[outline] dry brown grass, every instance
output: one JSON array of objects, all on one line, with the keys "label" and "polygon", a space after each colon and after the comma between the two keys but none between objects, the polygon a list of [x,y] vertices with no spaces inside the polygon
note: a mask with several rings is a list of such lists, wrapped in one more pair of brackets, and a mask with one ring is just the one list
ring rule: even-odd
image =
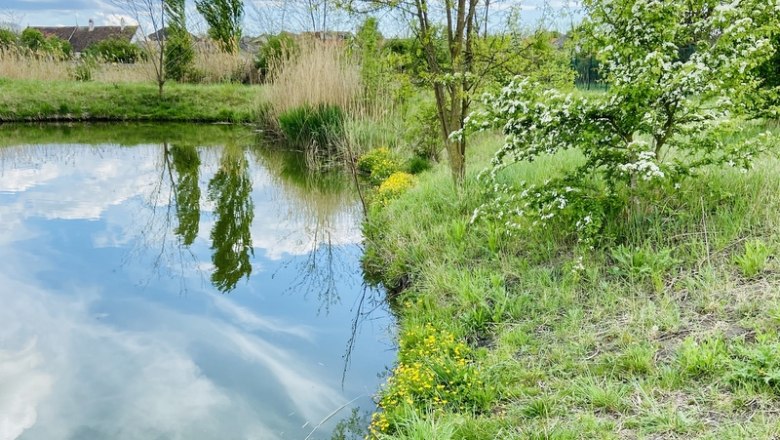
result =
[{"label": "dry brown grass", "polygon": [[[31,55],[25,51],[10,49],[0,49],[0,78],[43,80],[74,80],[79,60],[62,60],[46,55]],[[256,79],[251,60],[248,56],[241,54],[236,55],[223,53],[214,44],[202,43],[195,46],[194,74],[191,82],[204,83],[219,83],[252,81]],[[132,64],[99,63],[92,69],[92,81],[113,83],[154,82],[156,77],[154,64],[150,61],[143,61]]]},{"label": "dry brown grass", "polygon": [[254,71],[252,59],[247,54],[229,54],[221,51],[214,43],[208,42],[199,42],[194,47],[195,54],[193,82],[210,83],[243,82],[257,83],[257,76]]},{"label": "dry brown grass", "polygon": [[269,96],[272,112],[277,116],[288,110],[306,105],[316,106],[321,104],[336,105],[347,111],[353,110],[358,104],[362,88],[359,68],[347,55],[344,47],[338,44],[317,42],[303,46],[299,55],[285,62],[275,70],[274,78],[272,78]]},{"label": "dry brown grass", "polygon": [[61,79],[70,77],[70,62],[63,62],[52,57],[41,56],[37,57],[29,56],[12,49],[0,49],[0,77],[15,79],[36,79],[40,80],[49,79]]},{"label": "dry brown grass", "polygon": [[[78,61],[73,60],[62,60],[55,57],[43,55],[31,55],[24,52],[11,49],[7,50],[0,49],[0,77],[14,79],[49,80],[74,80]],[[130,82],[152,82],[154,77],[154,69],[152,64],[148,62],[139,62],[141,63],[129,64],[101,63],[97,65],[93,71],[93,80],[101,82],[121,83]]]}]

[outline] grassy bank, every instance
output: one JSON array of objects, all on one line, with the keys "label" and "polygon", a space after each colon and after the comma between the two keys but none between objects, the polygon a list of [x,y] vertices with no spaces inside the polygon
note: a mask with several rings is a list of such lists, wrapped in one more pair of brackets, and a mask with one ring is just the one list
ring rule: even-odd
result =
[{"label": "grassy bank", "polygon": [[[486,200],[472,173],[460,195],[454,190],[444,165],[417,177],[416,186],[385,207],[373,209],[365,226],[367,248],[364,264],[369,273],[395,291],[392,301],[400,325],[398,363],[380,396],[380,412],[374,415],[371,432],[378,438],[427,439],[467,439],[684,438],[737,439],[778,438],[780,426],[780,266],[775,258],[780,248],[780,160],[765,157],[747,175],[733,169],[711,169],[672,192],[659,191],[643,195],[644,203],[622,218],[611,219],[604,229],[612,239],[591,250],[557,228],[528,230],[508,235],[501,224],[481,220],[467,227],[472,211]],[[511,168],[505,177],[508,181],[541,182],[580,160],[573,152]],[[471,171],[477,173],[502,141],[485,137],[473,151]]]},{"label": "grassy bank", "polygon": [[238,84],[194,85],[170,83],[166,85],[163,97],[159,97],[156,85],[149,83],[117,83],[23,80],[0,79],[0,122],[67,121],[145,121],[168,122],[257,122],[262,118],[265,107],[264,88],[257,86],[246,86]]},{"label": "grassy bank", "polygon": [[127,122],[112,123],[9,123],[0,127],[0,147],[36,144],[40,145],[55,144],[78,144],[87,145],[114,144],[122,146],[133,146],[147,143],[193,145],[213,145],[236,144],[251,145],[260,142],[257,132],[250,127],[221,124],[202,124],[195,131],[190,123]]}]

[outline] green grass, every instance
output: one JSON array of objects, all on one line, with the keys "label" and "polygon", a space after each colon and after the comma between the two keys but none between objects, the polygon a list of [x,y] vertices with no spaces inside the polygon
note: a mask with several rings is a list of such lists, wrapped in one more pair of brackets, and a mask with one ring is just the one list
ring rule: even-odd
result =
[{"label": "green grass", "polygon": [[279,125],[282,132],[291,143],[305,149],[310,147],[314,142],[322,151],[326,151],[335,143],[334,139],[343,137],[345,113],[339,106],[322,104],[316,107],[306,106],[291,109],[279,115]]},{"label": "green grass", "polygon": [[[469,347],[468,364],[489,393],[468,392],[459,406],[439,403],[418,391],[412,407],[385,405],[386,438],[528,439],[645,438],[767,439],[780,437],[780,313],[780,266],[777,259],[780,243],[780,159],[763,156],[747,175],[731,169],[710,169],[672,193],[648,190],[641,205],[606,225],[610,240],[595,249],[583,247],[560,227],[507,234],[501,225],[482,220],[467,226],[472,211],[487,199],[475,178],[501,141],[487,136],[471,147],[469,176],[461,193],[455,192],[444,164],[418,176],[416,186],[386,207],[373,209],[365,225],[366,243],[364,267],[372,280],[389,286],[401,334],[399,360],[411,345],[406,334],[418,334],[428,327],[452,334]],[[581,160],[574,151],[513,167],[503,177],[508,181],[541,182]],[[421,360],[421,372],[432,363]]]},{"label": "green grass", "polygon": [[263,87],[234,84],[208,85],[195,85],[170,83],[165,86],[163,97],[159,97],[156,85],[149,83],[110,83],[63,81],[45,81],[0,79],[0,122],[69,121],[144,121],[167,122],[258,122],[262,120],[266,106]]}]

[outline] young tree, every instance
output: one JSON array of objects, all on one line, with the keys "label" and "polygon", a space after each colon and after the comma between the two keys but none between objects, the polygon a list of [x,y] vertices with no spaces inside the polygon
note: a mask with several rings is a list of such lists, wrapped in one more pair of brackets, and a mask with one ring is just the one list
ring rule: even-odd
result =
[{"label": "young tree", "polygon": [[138,46],[126,40],[117,38],[110,38],[90,45],[86,50],[86,55],[92,56],[104,61],[114,63],[127,63],[131,64],[136,62],[144,55]]},{"label": "young tree", "polygon": [[437,110],[441,132],[444,138],[452,176],[457,185],[461,184],[465,176],[466,144],[466,137],[452,138],[450,134],[463,129],[465,117],[469,112],[471,101],[469,94],[473,86],[474,41],[478,33],[477,10],[480,0],[444,0],[443,8],[446,21],[444,32],[449,58],[449,67],[439,62],[436,49],[436,26],[432,18],[434,6],[432,0],[415,0],[413,4],[413,12],[417,20],[417,38],[422,47],[429,72],[432,76],[432,84],[437,106]]},{"label": "young tree", "polygon": [[194,58],[194,51],[192,45],[192,39],[186,27],[185,0],[165,0],[166,12],[168,15],[168,25],[164,36],[167,40],[164,53],[165,65],[167,72],[167,76],[175,80],[180,81],[185,78],[190,71]]},{"label": "young tree", "polygon": [[[432,87],[435,96],[440,133],[445,140],[452,176],[457,185],[461,184],[465,175],[465,163],[466,141],[465,137],[453,138],[449,135],[462,129],[471,104],[470,93],[474,87],[474,44],[479,29],[478,14],[480,0],[347,0],[347,8],[357,11],[364,9],[386,8],[403,13],[410,17],[413,24],[411,28],[420,47],[426,63],[426,76]],[[439,48],[440,36],[445,40],[446,60],[441,60]],[[441,25],[439,18],[446,21]]]},{"label": "young tree", "polygon": [[364,91],[365,100],[370,104],[374,103],[382,87],[382,75],[384,66],[380,57],[382,35],[379,31],[377,18],[373,17],[368,17],[358,28],[353,44],[359,58]]},{"label": "young tree", "polygon": [[366,3],[372,8],[381,7],[405,14],[410,20],[415,42],[424,60],[424,67],[419,78],[431,87],[435,98],[439,133],[444,141],[454,182],[459,186],[465,177],[467,140],[464,136],[450,136],[462,130],[471,107],[473,95],[500,71],[504,71],[536,46],[535,38],[528,39],[528,34],[509,29],[495,36],[479,37],[481,12],[485,0],[352,0],[348,5],[350,9],[361,11],[361,5]]},{"label": "young tree", "polygon": [[[138,24],[143,36],[141,47],[146,53],[154,68],[155,79],[158,86],[158,94],[162,98],[164,85],[168,80],[165,57],[166,47],[165,29],[168,18],[168,8],[166,0],[111,0],[114,4],[132,17]],[[155,35],[155,38],[149,38],[149,35]]]},{"label": "young tree", "polygon": [[605,94],[591,97],[545,89],[524,79],[512,82],[499,93],[485,99],[485,110],[473,114],[469,130],[502,129],[507,141],[495,157],[489,177],[497,184],[495,177],[507,165],[570,149],[580,150],[585,160],[577,169],[542,186],[519,190],[502,185],[493,203],[484,207],[505,220],[510,227],[528,220],[545,223],[558,215],[572,220],[583,238],[596,233],[610,210],[634,206],[623,196],[628,193],[636,203],[635,191],[640,184],[666,187],[708,165],[725,164],[748,167],[753,157],[765,146],[763,135],[738,145],[727,143],[728,136],[742,130],[754,107],[751,102],[760,83],[755,76],[756,68],[773,54],[770,36],[780,23],[780,1],[740,0],[730,3],[714,0],[585,0],[587,40],[600,58],[604,80],[610,87]]},{"label": "young tree", "polygon": [[221,46],[222,50],[228,53],[237,53],[239,49],[239,42],[241,38],[242,32],[241,28],[244,10],[243,0],[195,0],[197,10],[204,18],[209,25],[208,34],[213,39]]}]

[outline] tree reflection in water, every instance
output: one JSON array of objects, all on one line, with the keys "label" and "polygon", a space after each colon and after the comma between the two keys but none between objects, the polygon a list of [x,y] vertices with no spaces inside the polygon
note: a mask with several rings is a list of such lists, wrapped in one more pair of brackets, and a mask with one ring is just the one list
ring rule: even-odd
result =
[{"label": "tree reflection in water", "polygon": [[252,240],[250,228],[254,215],[254,207],[251,197],[252,183],[248,170],[248,164],[243,149],[233,146],[226,146],[223,152],[219,169],[210,181],[208,187],[208,199],[215,203],[215,222],[211,231],[212,249],[212,259],[215,269],[211,276],[211,280],[214,286],[223,293],[233,290],[240,279],[244,277],[248,278],[252,271],[250,258],[253,254]]},{"label": "tree reflection in water", "polygon": [[172,159],[172,163],[177,179],[172,182],[176,205],[176,215],[179,223],[174,232],[180,238],[183,245],[188,246],[192,245],[199,231],[200,217],[200,203],[201,191],[199,185],[199,167],[201,162],[197,149],[191,145],[184,146],[180,145],[174,145],[169,150]]},{"label": "tree reflection in water", "polygon": [[[253,239],[250,228],[254,218],[252,172],[262,179],[266,172],[272,183],[269,188],[254,188],[256,193],[275,200],[257,200],[258,207],[280,209],[268,219],[285,225],[263,229],[276,233],[276,238],[288,254],[280,269],[297,277],[288,284],[288,294],[308,296],[319,305],[319,312],[327,314],[332,305],[346,301],[352,313],[351,334],[345,344],[343,382],[362,327],[387,314],[375,312],[385,306],[382,291],[359,286],[362,282],[359,265],[361,208],[350,178],[342,173],[313,173],[305,167],[305,157],[299,153],[271,148],[256,141],[254,134],[249,131],[206,126],[194,130],[189,126],[148,127],[112,125],[102,130],[95,127],[77,128],[48,127],[35,130],[33,134],[55,146],[6,150],[0,149],[0,171],[8,160],[18,169],[20,162],[39,163],[41,157],[55,156],[61,162],[73,162],[84,154],[84,145],[93,145],[91,154],[114,151],[116,144],[138,145],[139,163],[148,165],[142,170],[144,179],[131,195],[142,198],[140,209],[129,213],[127,232],[136,235],[122,238],[130,242],[123,264],[133,257],[149,261],[146,254],[153,253],[148,283],[156,276],[167,275],[181,282],[182,293],[195,270],[206,281],[208,274],[201,272],[205,248],[209,246],[213,265],[210,282],[223,294],[232,291],[243,277],[248,279],[252,273]],[[208,210],[214,213],[209,240],[203,240],[205,231],[200,227],[201,217]],[[268,237],[258,237],[253,241],[267,243]],[[64,148],[59,143],[79,144]],[[247,159],[247,154],[253,154],[252,164]],[[0,138],[0,147],[8,140]]]},{"label": "tree reflection in water", "polygon": [[[297,278],[287,290],[292,293],[308,295],[316,292],[320,313],[328,313],[330,307],[341,302],[339,289],[348,286],[355,288],[354,283],[363,283],[361,268],[355,264],[356,254],[362,254],[360,224],[363,213],[353,181],[342,172],[316,173],[307,169],[305,155],[294,151],[265,148],[257,148],[252,151],[261,165],[269,171],[276,184],[286,195],[285,199],[291,201],[287,212],[282,215],[300,225],[300,229],[295,231],[307,251],[303,260],[295,259]],[[353,314],[350,337],[346,342],[343,358],[342,383],[343,387],[361,326],[375,317],[385,315],[376,313],[378,309],[386,307],[383,291],[363,284],[360,295],[352,299],[351,310]]]},{"label": "tree reflection in water", "polygon": [[[300,248],[298,252],[306,258],[293,258],[279,269],[287,269],[291,264],[295,265],[296,278],[288,288],[289,292],[307,296],[316,292],[320,313],[328,313],[330,307],[340,302],[339,287],[349,286],[361,280],[355,262],[356,245],[360,240],[359,224],[361,215],[355,194],[346,175],[339,172],[315,172],[308,169],[305,155],[298,151],[261,146],[252,150],[259,165],[268,170],[275,184],[283,193],[288,203],[285,211],[278,213],[279,217],[300,226],[291,232]],[[286,240],[290,241],[290,237],[278,237],[279,241]]]}]

